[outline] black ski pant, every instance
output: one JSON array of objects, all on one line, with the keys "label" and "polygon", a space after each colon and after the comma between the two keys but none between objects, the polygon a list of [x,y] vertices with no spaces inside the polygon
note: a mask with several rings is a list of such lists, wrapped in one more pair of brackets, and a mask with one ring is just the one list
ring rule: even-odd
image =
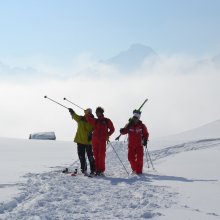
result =
[{"label": "black ski pant", "polygon": [[90,168],[90,172],[95,172],[95,162],[92,149],[92,145],[88,145],[77,143],[77,148],[79,160],[80,160],[81,170],[84,174],[85,171],[87,171],[87,164],[86,160],[85,153],[87,153],[88,161],[89,159]]}]

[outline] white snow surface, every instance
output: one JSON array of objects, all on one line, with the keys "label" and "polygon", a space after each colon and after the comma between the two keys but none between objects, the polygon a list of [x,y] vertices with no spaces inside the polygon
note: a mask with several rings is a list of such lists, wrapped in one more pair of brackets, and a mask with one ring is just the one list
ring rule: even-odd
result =
[{"label": "white snow surface", "polygon": [[[219,170],[220,164],[220,137],[183,142],[177,145],[169,145],[168,140],[165,146],[157,149],[152,147],[156,142],[149,145],[149,152],[155,171],[145,153],[144,174],[140,176],[127,175],[115,152],[115,150],[129,173],[130,167],[127,158],[127,142],[113,142],[107,146],[106,159],[106,177],[89,178],[80,174],[74,177],[61,173],[62,169],[68,167],[72,170],[79,166],[76,151],[76,145],[72,142],[43,141],[33,140],[21,140],[0,138],[0,172],[1,176],[0,187],[1,192],[0,209],[0,219],[27,219],[31,220],[82,219],[151,219],[184,220],[188,219],[203,220],[220,219],[220,174]],[[2,198],[3,192],[9,192],[10,196]],[[16,192],[12,189],[16,188]]]},{"label": "white snow surface", "polygon": [[206,139],[210,139],[219,138],[220,136],[220,120],[216,120],[216,121],[211,122],[194,129],[189,130],[181,133],[166,137],[160,138],[157,139],[159,140],[166,141],[166,139],[169,143],[171,140],[177,143],[181,143],[183,142],[197,140]]}]

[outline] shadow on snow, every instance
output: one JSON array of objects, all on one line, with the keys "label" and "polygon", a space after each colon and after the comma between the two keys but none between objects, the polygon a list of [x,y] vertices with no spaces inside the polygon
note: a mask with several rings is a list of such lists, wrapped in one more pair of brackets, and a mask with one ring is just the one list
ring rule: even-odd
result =
[{"label": "shadow on snow", "polygon": [[121,183],[125,183],[131,185],[136,183],[136,182],[140,183],[141,182],[153,182],[154,180],[159,181],[171,181],[186,182],[190,183],[195,182],[216,182],[219,180],[199,179],[189,179],[184,177],[174,176],[159,175],[153,174],[144,174],[139,176],[125,177],[126,178],[118,177],[113,177],[107,176],[109,177],[104,177],[105,180],[109,180],[113,186]]}]

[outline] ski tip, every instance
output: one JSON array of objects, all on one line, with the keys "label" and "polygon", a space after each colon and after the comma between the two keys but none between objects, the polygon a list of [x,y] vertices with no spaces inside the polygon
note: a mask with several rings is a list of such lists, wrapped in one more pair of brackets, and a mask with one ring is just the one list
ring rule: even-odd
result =
[{"label": "ski tip", "polygon": [[47,98],[47,96],[44,96],[44,98]]}]

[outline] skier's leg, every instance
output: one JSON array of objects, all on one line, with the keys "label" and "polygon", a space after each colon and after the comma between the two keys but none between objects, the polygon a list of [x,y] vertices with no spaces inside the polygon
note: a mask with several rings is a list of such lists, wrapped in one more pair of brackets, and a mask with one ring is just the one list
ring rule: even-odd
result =
[{"label": "skier's leg", "polygon": [[100,172],[104,172],[105,170],[105,165],[106,151],[106,143],[105,141],[101,143],[100,142],[100,146],[99,150],[100,148],[99,158],[99,162]]},{"label": "skier's leg", "polygon": [[97,173],[98,169],[98,143],[95,141],[93,141],[92,145],[93,153],[95,161],[95,170]]},{"label": "skier's leg", "polygon": [[98,175],[101,171],[100,162],[100,143],[101,142],[97,143],[96,148],[96,156],[95,160],[96,172]]},{"label": "skier's leg", "polygon": [[135,149],[131,146],[128,146],[128,159],[130,163],[132,171],[136,171],[136,160],[135,162],[136,158],[136,153]]},{"label": "skier's leg", "polygon": [[87,145],[86,148],[87,155],[90,165],[90,172],[93,173],[95,172],[95,159],[94,158],[92,149],[92,145]]},{"label": "skier's leg", "polygon": [[139,146],[138,148],[137,146],[137,159],[136,163],[137,171],[136,169],[137,174],[141,174],[143,170],[143,154],[144,156],[143,146]]},{"label": "skier's leg", "polygon": [[78,143],[77,145],[77,149],[80,162],[82,174],[83,173],[87,170],[87,165],[85,155],[85,145],[81,144]]}]

